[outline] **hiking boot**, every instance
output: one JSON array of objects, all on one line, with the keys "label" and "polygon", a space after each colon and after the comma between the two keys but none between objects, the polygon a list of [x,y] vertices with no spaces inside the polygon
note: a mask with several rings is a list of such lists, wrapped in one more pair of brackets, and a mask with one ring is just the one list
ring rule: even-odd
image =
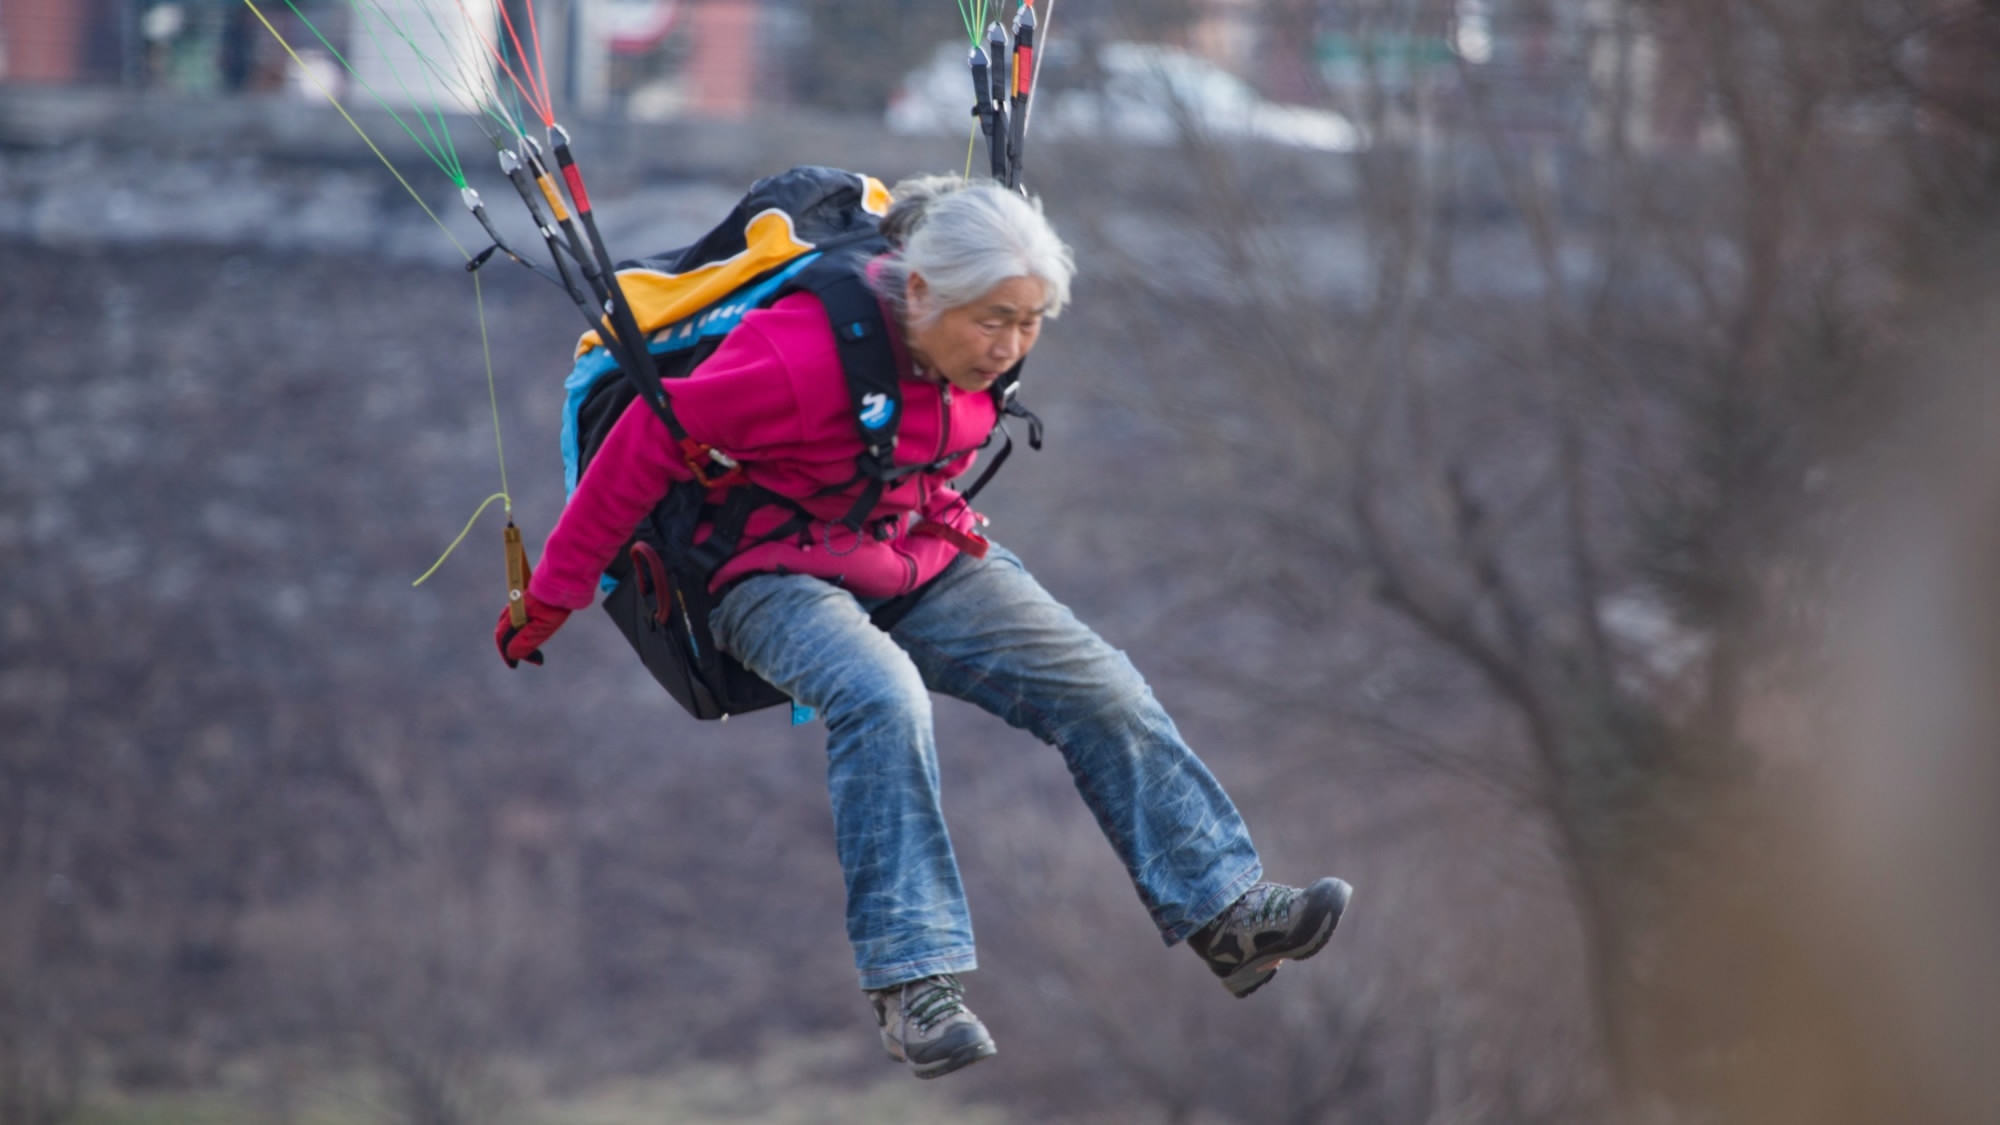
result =
[{"label": "hiking boot", "polygon": [[1275,975],[1280,961],[1308,959],[1327,944],[1352,894],[1351,887],[1339,878],[1327,877],[1303,889],[1265,882],[1256,884],[1216,918],[1186,940],[1231,993],[1240,998],[1249,995]]},{"label": "hiking boot", "polygon": [[910,1062],[918,1078],[935,1078],[996,1054],[997,1048],[982,1022],[965,1006],[962,987],[954,974],[934,976],[867,993],[875,1012],[885,1049],[893,1060]]}]

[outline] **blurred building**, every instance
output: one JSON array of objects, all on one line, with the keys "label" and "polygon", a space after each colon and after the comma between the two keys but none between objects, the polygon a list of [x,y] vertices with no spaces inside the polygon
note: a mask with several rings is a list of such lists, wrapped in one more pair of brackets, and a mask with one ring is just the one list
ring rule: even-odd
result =
[{"label": "blurred building", "polygon": [[[488,13],[474,29],[460,0],[384,0],[356,6],[341,0],[259,0],[254,7],[239,0],[7,0],[0,4],[0,83],[18,85],[114,85],[195,94],[263,92],[319,97],[314,79],[366,83],[391,102],[427,96],[397,80],[397,74],[422,73],[416,51],[451,58],[481,57],[491,43],[513,58],[509,18],[526,54],[540,58],[556,102],[591,113],[639,94],[650,94],[653,116],[687,112],[739,117],[770,96],[762,54],[768,23],[765,0],[506,0],[504,20],[496,0],[475,0],[472,11]],[[301,58],[295,61],[270,31],[276,30]]]},{"label": "blurred building", "polygon": [[119,81],[132,29],[127,26],[128,14],[117,0],[8,0],[0,5],[0,81],[35,84],[61,84]]},{"label": "blurred building", "polygon": [[[419,70],[409,44],[367,29],[365,12],[384,13],[421,48],[483,58],[485,37],[512,55],[508,24],[546,67],[552,100],[571,111],[652,120],[688,115],[737,119],[765,109],[799,105],[859,113],[880,112],[896,86],[934,51],[953,23],[943,0],[872,0],[862,6],[771,0],[378,0],[360,6],[342,0],[239,0],[0,0],[0,84],[110,84],[191,94],[261,93],[318,98],[321,83],[338,88],[348,80],[337,50],[358,79],[389,100],[413,96],[393,76]],[[1065,0],[1054,19],[1057,38],[1158,39],[1191,49],[1280,102],[1326,105],[1367,120],[1376,143],[1422,143],[1425,138],[1485,127],[1524,143],[1600,144],[1615,131],[1639,149],[1703,144],[1710,109],[1694,38],[1676,33],[1671,11],[1638,16],[1608,0],[1192,0],[1136,10],[1104,0]],[[1977,114],[1984,78],[1939,42],[1934,67],[1958,101]],[[482,30],[468,34],[465,7],[490,13]],[[296,62],[266,29],[260,14],[299,51]],[[1017,0],[997,0],[995,15],[1011,11]]]},{"label": "blurred building", "polygon": [[78,62],[85,24],[71,13],[76,4],[68,0],[11,0],[0,8],[0,70],[10,81],[35,83],[70,82],[78,78]]}]

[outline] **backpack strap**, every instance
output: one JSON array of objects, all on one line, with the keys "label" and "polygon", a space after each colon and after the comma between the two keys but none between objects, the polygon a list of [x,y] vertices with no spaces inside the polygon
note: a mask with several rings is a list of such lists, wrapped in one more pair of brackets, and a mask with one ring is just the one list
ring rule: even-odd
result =
[{"label": "backpack strap", "polygon": [[1024,359],[1003,374],[988,391],[996,407],[995,431],[1001,435],[1003,445],[971,485],[960,494],[968,504],[975,499],[1010,456],[1013,448],[1012,436],[1005,425],[1008,416],[1025,419],[1029,426],[1029,446],[1038,451],[1043,447],[1043,424],[1041,419],[1018,401],[1017,395]]},{"label": "backpack strap", "polygon": [[879,300],[849,256],[827,258],[802,272],[789,288],[811,292],[823,305],[831,325],[862,448],[855,478],[865,483],[854,504],[840,522],[858,534],[889,483],[908,473],[897,469],[893,462],[901,421],[902,397],[896,356]]},{"label": "backpack strap", "polygon": [[[894,461],[903,404],[895,352],[880,303],[851,254],[828,254],[789,282],[782,292],[807,291],[819,299],[829,319],[862,446],[854,478],[823,490],[826,495],[862,482],[860,494],[839,522],[859,535],[887,487],[907,475],[937,469],[936,465],[895,466]],[[967,502],[976,497],[1011,454],[1013,443],[1004,421],[1009,415],[1029,422],[1029,445],[1038,451],[1042,446],[1043,425],[1040,419],[1016,400],[1023,363],[1016,363],[989,390],[996,408],[995,430],[1000,433],[1004,445],[963,495]],[[864,256],[887,247],[873,240],[857,240],[850,245]]]},{"label": "backpack strap", "polygon": [[[726,491],[720,504],[703,510],[710,525],[710,535],[689,549],[688,554],[705,584],[729,560],[742,550],[794,536],[807,537],[813,521],[811,514],[796,501],[758,485],[746,483]],[[774,505],[788,509],[790,517],[752,542],[744,542],[749,519],[753,512]],[[685,532],[691,543],[694,529],[692,523]]]}]

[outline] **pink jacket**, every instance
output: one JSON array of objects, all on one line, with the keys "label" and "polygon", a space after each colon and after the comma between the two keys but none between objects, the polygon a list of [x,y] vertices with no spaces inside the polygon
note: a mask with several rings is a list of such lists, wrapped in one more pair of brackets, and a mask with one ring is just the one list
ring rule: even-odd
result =
[{"label": "pink jacket", "polygon": [[[780,571],[816,575],[839,583],[860,597],[881,597],[907,592],[938,575],[960,548],[935,532],[942,526],[962,536],[977,532],[978,517],[947,483],[965,472],[996,422],[992,396],[966,393],[916,377],[894,331],[904,401],[895,463],[915,465],[952,458],[942,470],[911,474],[883,492],[870,524],[896,517],[889,539],[858,536],[839,522],[861,492],[861,482],[830,496],[813,494],[854,477],[861,443],[829,322],[817,298],[800,292],[747,316],[689,378],[661,380],[688,434],[741,462],[752,481],[802,504],[816,519],[803,546],[796,535],[743,550],[717,570],[713,587],[749,574]],[[541,601],[576,610],[590,604],[602,573],[673,482],[692,478],[666,428],[646,405],[635,400],[613,427],[582,477],[547,542],[528,589]],[[789,510],[773,505],[753,514],[743,542],[750,543],[790,517]]]}]

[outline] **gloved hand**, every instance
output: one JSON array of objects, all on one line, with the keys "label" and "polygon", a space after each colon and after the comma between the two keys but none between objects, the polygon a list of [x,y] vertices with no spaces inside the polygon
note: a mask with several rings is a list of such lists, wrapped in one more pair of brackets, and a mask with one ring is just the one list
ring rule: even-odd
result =
[{"label": "gloved hand", "polygon": [[508,610],[502,609],[496,628],[495,641],[502,657],[510,668],[517,668],[520,661],[525,660],[538,666],[545,664],[540,648],[562,625],[571,613],[569,609],[549,604],[524,591],[522,596],[528,617],[527,623],[518,629],[514,627]]}]

